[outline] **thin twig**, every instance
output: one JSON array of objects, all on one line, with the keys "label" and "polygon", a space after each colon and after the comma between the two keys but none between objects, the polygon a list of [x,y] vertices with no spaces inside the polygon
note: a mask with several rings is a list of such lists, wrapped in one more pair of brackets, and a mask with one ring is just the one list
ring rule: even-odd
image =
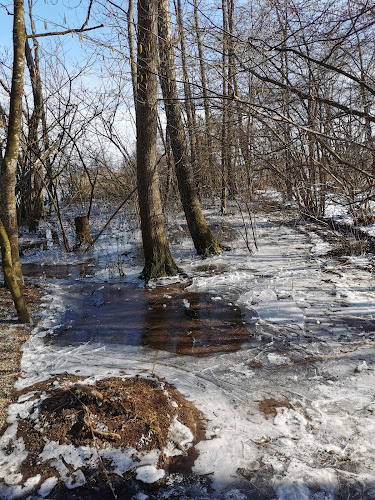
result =
[{"label": "thin twig", "polygon": [[19,375],[22,372],[16,372],[12,373],[3,375],[0,375],[0,377],[1,377],[5,378]]},{"label": "thin twig", "polygon": [[159,353],[161,351],[157,350],[154,361],[152,371],[151,376],[154,377],[156,365],[158,359]]}]

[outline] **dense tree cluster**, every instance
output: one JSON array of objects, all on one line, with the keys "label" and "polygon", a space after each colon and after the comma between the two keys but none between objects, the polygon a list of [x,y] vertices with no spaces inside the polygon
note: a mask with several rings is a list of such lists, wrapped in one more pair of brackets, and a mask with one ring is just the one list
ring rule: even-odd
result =
[{"label": "dense tree cluster", "polygon": [[[144,279],[178,272],[169,248],[164,226],[164,213],[176,198],[180,199],[197,253],[205,255],[223,250],[207,226],[200,205],[202,199],[218,198],[223,216],[228,213],[228,200],[249,205],[256,190],[272,187],[281,191],[286,201],[294,200],[304,216],[323,217],[328,196],[344,202],[356,223],[372,222],[371,206],[375,176],[374,111],[375,97],[374,4],[364,0],[216,0],[207,3],[196,0],[142,0],[125,2],[88,0],[79,26],[68,25],[63,12],[59,12],[59,22],[43,17],[43,9],[28,0],[25,17],[24,0],[15,0],[11,6],[2,6],[1,16],[13,15],[13,52],[3,46],[0,71],[1,236],[4,274],[9,289],[22,282],[17,236],[20,223],[35,231],[48,210],[56,213],[65,250],[72,250],[64,230],[64,211],[68,205],[81,206],[88,220],[96,200],[106,198],[119,204],[137,190],[145,258]],[[81,47],[79,62],[70,60],[67,39],[73,37]],[[10,279],[5,272],[7,254],[16,279]]]}]

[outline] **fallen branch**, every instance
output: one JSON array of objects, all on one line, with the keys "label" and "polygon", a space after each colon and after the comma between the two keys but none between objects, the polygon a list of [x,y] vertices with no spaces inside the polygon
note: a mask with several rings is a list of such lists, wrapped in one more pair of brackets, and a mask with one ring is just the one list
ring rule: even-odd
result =
[{"label": "fallen branch", "polygon": [[4,378],[16,376],[20,374],[22,372],[16,372],[8,374],[0,375],[0,377]]}]

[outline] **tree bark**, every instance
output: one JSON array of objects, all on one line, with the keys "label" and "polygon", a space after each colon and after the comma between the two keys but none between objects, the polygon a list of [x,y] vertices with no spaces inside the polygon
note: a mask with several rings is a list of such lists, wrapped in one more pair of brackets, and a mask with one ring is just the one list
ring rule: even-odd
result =
[{"label": "tree bark", "polygon": [[1,163],[2,207],[3,222],[10,243],[12,263],[13,269],[19,281],[23,284],[23,279],[19,257],[18,238],[18,227],[16,203],[15,190],[17,167],[17,163],[19,151],[22,111],[22,102],[24,79],[25,42],[26,38],[25,31],[24,6],[24,0],[14,0],[13,43],[13,62],[12,81],[10,99],[10,107],[7,140],[4,158]]},{"label": "tree bark", "polygon": [[18,282],[14,272],[12,264],[11,247],[7,232],[0,218],[0,240],[2,263],[5,283],[11,293],[14,304],[17,312],[18,318],[21,323],[30,323],[31,319],[27,305],[24,299]]},{"label": "tree bark", "polygon": [[192,167],[188,157],[186,141],[178,98],[172,42],[170,17],[168,0],[159,0],[159,48],[160,66],[159,73],[167,120],[167,130],[170,137],[180,195],[189,229],[191,235],[198,254],[203,255],[220,253],[223,248],[214,237],[208,227],[201,209],[195,186]]},{"label": "tree bark", "polygon": [[146,282],[153,278],[178,274],[178,269],[172,257],[166,235],[159,188],[159,182],[156,163],[157,110],[157,0],[138,0],[138,14],[137,81],[136,123],[137,137],[137,181],[143,246],[145,263],[142,275]]},{"label": "tree bark", "polygon": [[222,0],[223,32],[222,68],[222,93],[223,97],[222,102],[222,118],[221,141],[221,215],[228,215],[227,203],[228,195],[229,169],[229,164],[230,160],[229,155],[229,146],[228,142],[229,138],[228,129],[228,108],[229,104],[228,95],[228,25],[227,0]]},{"label": "tree bark", "polygon": [[189,80],[189,75],[186,54],[186,47],[184,33],[183,17],[181,4],[181,0],[177,0],[177,11],[176,13],[181,52],[181,57],[183,76],[185,99],[185,106],[187,117],[188,133],[190,148],[191,161],[198,196],[199,196],[201,189],[200,173],[202,168],[202,161],[201,150],[195,113],[195,107],[192,99],[192,95]]},{"label": "tree bark", "polygon": [[130,58],[130,64],[132,81],[134,102],[136,103],[137,97],[137,69],[136,58],[135,45],[133,24],[134,20],[134,0],[129,0],[127,15],[128,31],[128,38]]},{"label": "tree bark", "polygon": [[35,40],[34,51],[34,58],[28,40],[26,40],[25,49],[26,60],[31,82],[33,95],[33,111],[28,124],[29,131],[28,132],[26,162],[26,178],[24,184],[25,190],[22,197],[21,214],[22,219],[28,224],[30,231],[36,231],[44,210],[42,193],[43,187],[40,180],[42,177],[42,164],[38,161],[41,155],[38,130],[42,117],[43,104],[42,89],[39,66],[38,47],[37,41]]},{"label": "tree bark", "polygon": [[212,153],[213,155],[212,146],[211,130],[212,126],[211,121],[211,117],[208,94],[207,89],[207,84],[205,64],[203,49],[200,30],[199,26],[198,15],[198,11],[197,0],[193,0],[194,12],[194,17],[195,31],[197,43],[199,61],[201,81],[203,96],[203,100],[205,119],[206,150],[206,160],[210,168],[214,169],[213,160]]},{"label": "tree bark", "polygon": [[89,228],[89,225],[88,216],[76,216],[75,219],[76,239],[76,243],[75,248],[79,248],[83,243],[88,243],[86,244],[92,245],[92,240]]}]

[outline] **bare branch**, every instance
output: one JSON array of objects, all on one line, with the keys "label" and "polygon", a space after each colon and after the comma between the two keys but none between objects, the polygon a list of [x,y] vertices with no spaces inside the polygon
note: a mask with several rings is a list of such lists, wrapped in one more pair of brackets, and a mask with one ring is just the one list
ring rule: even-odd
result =
[{"label": "bare branch", "polygon": [[82,33],[98,29],[104,27],[104,26],[105,25],[101,24],[90,28],[86,28],[82,29],[83,28],[76,29],[72,29],[59,32],[51,32],[35,34],[27,35],[27,38],[38,38],[50,36],[59,36],[68,34],[73,33]]},{"label": "bare branch", "polygon": [[375,88],[370,86],[366,82],[355,76],[338,67],[323,61],[316,59],[293,48],[283,47],[274,47],[274,50],[281,52],[290,52],[302,58],[327,69],[331,70],[344,76],[361,85],[368,90],[371,94],[375,95]]},{"label": "bare branch", "polygon": [[262,75],[256,71],[251,68],[247,67],[239,60],[238,56],[235,56],[242,68],[260,80],[264,82],[270,83],[299,96],[302,100],[310,100],[315,101],[326,104],[342,111],[349,115],[352,115],[367,119],[368,120],[375,123],[375,116],[369,114],[363,111],[353,108],[347,106],[331,99],[324,98],[316,94],[307,93],[293,86],[284,83],[268,76]]}]

